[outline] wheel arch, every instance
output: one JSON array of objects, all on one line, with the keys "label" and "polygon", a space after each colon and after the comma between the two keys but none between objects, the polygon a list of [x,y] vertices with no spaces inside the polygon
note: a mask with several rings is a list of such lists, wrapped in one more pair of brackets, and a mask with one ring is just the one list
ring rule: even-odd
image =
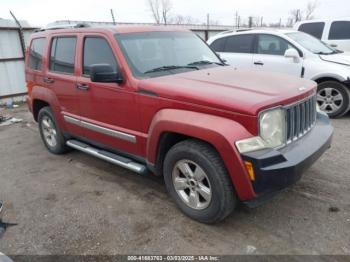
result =
[{"label": "wheel arch", "polygon": [[40,99],[34,99],[32,103],[33,116],[35,121],[37,122],[38,120],[38,116],[41,109],[48,106],[49,108],[50,106],[50,105],[47,101]]},{"label": "wheel arch", "polygon": [[241,125],[233,120],[220,117],[191,111],[167,109],[163,109],[156,114],[151,124],[149,131],[149,137],[147,143],[147,160],[157,173],[161,175],[163,161],[166,153],[172,146],[181,141],[188,139],[196,139],[212,146],[221,158],[231,178],[233,184],[240,199],[251,199],[256,197],[251,182],[242,162],[240,155],[235,147],[235,141],[253,136]]}]

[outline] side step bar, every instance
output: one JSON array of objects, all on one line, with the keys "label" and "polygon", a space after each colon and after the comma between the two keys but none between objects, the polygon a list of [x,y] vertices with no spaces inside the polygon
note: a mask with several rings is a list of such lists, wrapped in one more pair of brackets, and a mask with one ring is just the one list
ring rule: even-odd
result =
[{"label": "side step bar", "polygon": [[69,140],[66,142],[67,146],[68,146],[93,156],[111,163],[122,167],[137,173],[140,174],[146,174],[147,172],[147,167],[130,159],[124,157],[107,151],[98,149],[93,147],[89,145],[76,140]]}]

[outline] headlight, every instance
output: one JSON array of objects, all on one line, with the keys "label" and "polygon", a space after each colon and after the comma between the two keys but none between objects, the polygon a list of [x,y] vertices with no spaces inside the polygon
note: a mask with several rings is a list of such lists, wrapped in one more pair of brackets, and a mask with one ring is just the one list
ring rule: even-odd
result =
[{"label": "headlight", "polygon": [[245,153],[253,151],[260,150],[266,148],[275,148],[280,146],[285,143],[285,111],[279,108],[277,109],[269,110],[261,113],[259,119],[259,124],[260,136],[242,140],[236,142],[236,146],[240,153]]},{"label": "headlight", "polygon": [[260,137],[264,140],[266,147],[274,148],[283,145],[285,141],[285,111],[281,109],[274,109],[267,111],[263,112],[260,116],[259,122],[260,132]]}]

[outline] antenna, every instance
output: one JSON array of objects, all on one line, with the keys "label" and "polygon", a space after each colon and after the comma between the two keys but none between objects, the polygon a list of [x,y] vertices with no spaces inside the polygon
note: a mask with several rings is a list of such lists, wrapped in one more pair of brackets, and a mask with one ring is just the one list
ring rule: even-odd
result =
[{"label": "antenna", "polygon": [[114,15],[113,9],[110,9],[111,14],[113,23],[113,25],[116,25],[116,23]]}]

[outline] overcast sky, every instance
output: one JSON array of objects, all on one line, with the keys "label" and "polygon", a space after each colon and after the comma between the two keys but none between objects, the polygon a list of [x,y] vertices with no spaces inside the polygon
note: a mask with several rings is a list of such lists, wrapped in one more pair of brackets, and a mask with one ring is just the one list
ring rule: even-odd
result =
[{"label": "overcast sky", "polygon": [[[110,8],[114,10],[117,22],[153,22],[150,12],[145,0],[101,0],[97,1],[89,0],[60,0],[56,1],[48,0],[0,0],[0,18],[11,18],[8,10],[12,10],[19,19],[26,20],[31,24],[37,26],[44,26],[49,23],[58,20],[111,21]],[[206,22],[206,14],[209,13],[212,20],[216,20],[225,25],[232,25],[234,20],[234,14],[237,10],[242,17],[255,16],[263,16],[266,23],[278,22],[281,17],[283,22],[286,22],[291,9],[305,9],[308,0],[293,0],[289,1],[281,0],[193,0],[172,0],[173,6],[172,13],[187,16],[191,16],[196,20],[200,22]],[[315,14],[315,18],[326,18],[350,16],[350,5],[349,0],[318,0],[319,5]]]}]

